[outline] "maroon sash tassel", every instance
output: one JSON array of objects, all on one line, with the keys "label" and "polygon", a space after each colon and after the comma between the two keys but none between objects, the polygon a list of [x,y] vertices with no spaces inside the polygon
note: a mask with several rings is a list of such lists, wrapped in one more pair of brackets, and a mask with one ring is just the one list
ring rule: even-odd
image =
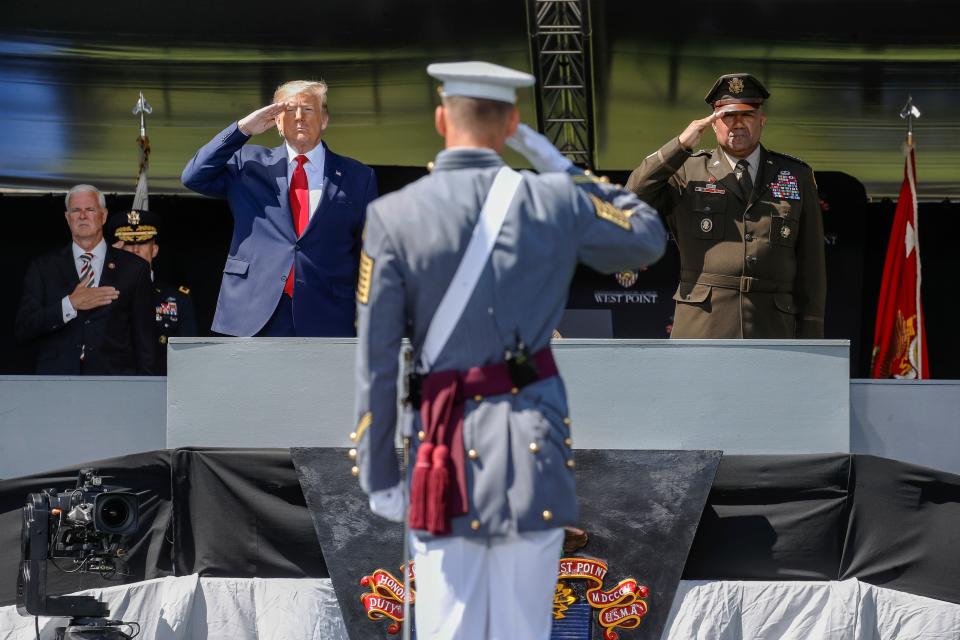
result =
[{"label": "maroon sash tassel", "polygon": [[[424,530],[436,536],[448,535],[451,530],[451,519],[468,514],[468,504],[466,473],[466,455],[463,436],[465,397],[479,395],[485,397],[510,392],[513,386],[508,367],[504,362],[482,367],[473,368],[463,373],[456,371],[443,371],[427,375],[421,382],[421,420],[424,437],[420,445],[412,475],[408,522],[411,529]],[[558,374],[549,346],[533,355],[539,381]]]}]

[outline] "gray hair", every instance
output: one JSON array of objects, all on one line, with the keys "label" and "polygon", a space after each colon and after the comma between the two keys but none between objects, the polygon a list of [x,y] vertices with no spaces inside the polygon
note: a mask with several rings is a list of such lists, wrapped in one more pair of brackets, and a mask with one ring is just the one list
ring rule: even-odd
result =
[{"label": "gray hair", "polygon": [[91,192],[97,194],[100,208],[106,208],[105,198],[102,192],[94,186],[87,184],[80,184],[71,188],[67,193],[65,197],[65,207],[68,211],[70,207],[70,198],[75,194],[80,193]]},{"label": "gray hair", "polygon": [[327,111],[327,93],[328,87],[326,83],[322,81],[297,80],[284,83],[277,88],[272,99],[276,102],[300,95],[305,94],[314,96],[318,99],[323,110]]}]

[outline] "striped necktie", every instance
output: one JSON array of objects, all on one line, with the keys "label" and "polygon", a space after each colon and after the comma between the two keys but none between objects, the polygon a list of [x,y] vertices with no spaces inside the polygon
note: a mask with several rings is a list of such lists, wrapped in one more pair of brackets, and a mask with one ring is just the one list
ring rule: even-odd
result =
[{"label": "striped necktie", "polygon": [[[84,281],[89,276],[95,276],[95,274],[92,263],[94,256],[91,252],[87,252],[78,257],[81,261],[80,281]],[[94,285],[94,281],[92,277],[87,286],[92,288]]]}]

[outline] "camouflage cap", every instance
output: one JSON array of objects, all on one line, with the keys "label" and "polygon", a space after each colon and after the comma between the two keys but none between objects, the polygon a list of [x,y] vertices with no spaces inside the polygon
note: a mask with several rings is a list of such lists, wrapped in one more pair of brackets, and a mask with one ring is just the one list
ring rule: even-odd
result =
[{"label": "camouflage cap", "polygon": [[764,86],[754,76],[745,73],[723,74],[717,80],[706,96],[705,101],[714,108],[732,104],[740,104],[761,105],[770,95]]}]

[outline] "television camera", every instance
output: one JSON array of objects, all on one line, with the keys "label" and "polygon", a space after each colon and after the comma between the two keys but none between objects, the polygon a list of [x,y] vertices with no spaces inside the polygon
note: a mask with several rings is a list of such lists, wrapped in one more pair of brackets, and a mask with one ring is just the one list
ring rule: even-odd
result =
[{"label": "television camera", "polygon": [[51,489],[29,494],[23,510],[20,569],[17,586],[17,609],[21,615],[71,617],[70,626],[56,628],[56,640],[119,640],[132,638],[140,632],[138,623],[108,620],[109,611],[106,604],[91,596],[47,596],[46,591],[47,564],[48,560],[58,569],[67,573],[94,573],[106,578],[127,574],[125,557],[127,539],[137,531],[139,519],[139,499],[136,494],[103,485],[103,479],[93,468],[80,469],[76,488],[61,492]]}]

